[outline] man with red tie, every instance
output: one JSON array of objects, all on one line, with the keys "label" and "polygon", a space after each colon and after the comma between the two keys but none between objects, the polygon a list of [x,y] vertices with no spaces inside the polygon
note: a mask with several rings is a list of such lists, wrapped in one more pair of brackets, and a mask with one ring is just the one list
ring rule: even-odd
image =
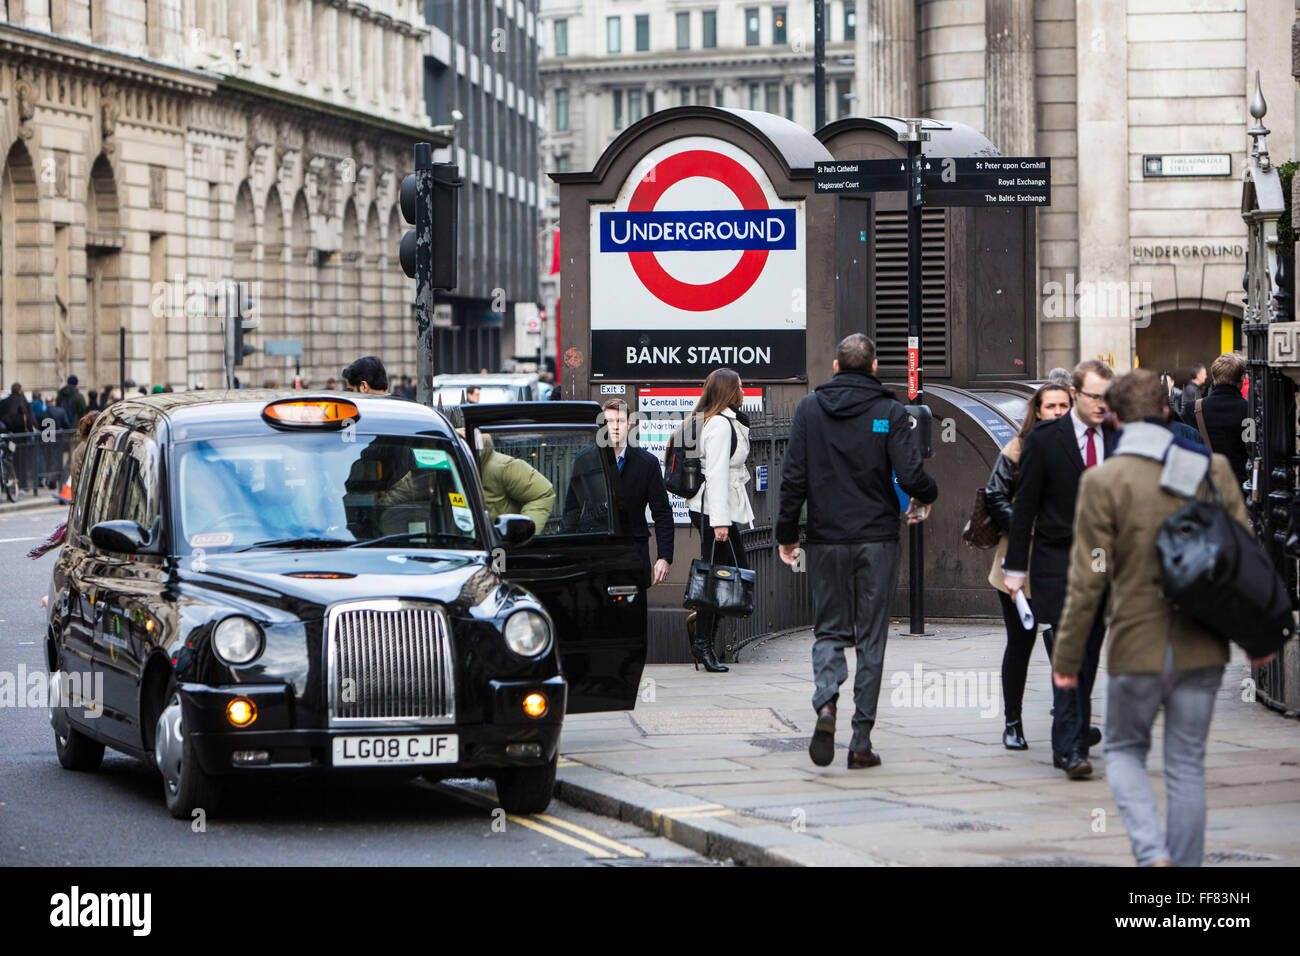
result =
[{"label": "man with red tie", "polygon": [[[1029,574],[1034,618],[1045,627],[1044,638],[1050,654],[1054,645],[1054,630],[1064,606],[1079,480],[1085,469],[1101,464],[1113,449],[1113,432],[1104,427],[1107,409],[1103,395],[1115,372],[1099,360],[1086,360],[1074,368],[1070,386],[1075,401],[1070,414],[1034,426],[1024,443],[1020,461],[1004,568],[1006,584],[1014,601]],[[1101,741],[1100,731],[1090,725],[1090,699],[1104,633],[1104,610],[1099,609],[1090,632],[1077,688],[1053,688],[1054,711],[1052,733],[1053,763],[1073,779],[1090,776],[1089,749]],[[1093,555],[1095,561],[1108,561],[1107,555]]]}]

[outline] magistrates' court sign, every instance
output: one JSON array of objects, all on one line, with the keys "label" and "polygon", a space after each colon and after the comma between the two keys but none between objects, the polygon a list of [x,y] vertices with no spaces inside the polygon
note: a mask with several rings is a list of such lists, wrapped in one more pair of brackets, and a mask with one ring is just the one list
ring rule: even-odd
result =
[{"label": "magistrates' court sign", "polygon": [[591,378],[632,380],[699,380],[716,367],[731,367],[747,380],[797,378],[805,373],[806,288],[805,261],[807,246],[804,200],[781,201],[760,164],[741,148],[715,137],[697,135],[671,140],[650,150],[633,168],[613,201],[590,206],[590,276]]}]

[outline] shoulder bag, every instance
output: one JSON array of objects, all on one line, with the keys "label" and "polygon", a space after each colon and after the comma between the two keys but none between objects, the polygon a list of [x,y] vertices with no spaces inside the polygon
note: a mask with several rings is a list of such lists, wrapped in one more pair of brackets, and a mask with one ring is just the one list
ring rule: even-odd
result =
[{"label": "shoulder bag", "polygon": [[[715,562],[714,553],[717,539],[710,543],[709,559],[696,558],[692,562],[683,599],[683,607],[696,610],[710,610],[722,617],[748,617],[754,609],[755,571]],[[733,563],[735,552],[733,544],[729,539],[727,545],[732,551]],[[701,535],[705,532],[701,514]]]},{"label": "shoulder bag", "polygon": [[1212,498],[1195,497],[1166,520],[1158,530],[1156,544],[1160,559],[1163,598],[1172,606],[1224,640],[1235,642],[1252,658],[1261,658],[1279,650],[1294,633],[1295,624],[1289,595],[1271,559],[1252,533],[1229,515],[1207,469],[1204,481]]}]

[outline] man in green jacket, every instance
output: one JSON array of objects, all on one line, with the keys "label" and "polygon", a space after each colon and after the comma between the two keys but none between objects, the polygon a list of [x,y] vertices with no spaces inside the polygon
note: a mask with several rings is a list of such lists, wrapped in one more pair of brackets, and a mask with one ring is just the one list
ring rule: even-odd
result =
[{"label": "man in green jacket", "polygon": [[534,521],[537,533],[541,535],[557,498],[553,485],[545,476],[524,461],[496,451],[489,435],[480,431],[477,435],[479,446],[479,466],[485,501],[491,519],[495,521],[501,514],[516,513],[525,515]]},{"label": "man in green jacket", "polygon": [[[1116,451],[1099,466],[1085,470],[1080,483],[1066,597],[1053,655],[1053,680],[1058,688],[1076,687],[1087,639],[1099,603],[1109,584],[1106,773],[1139,866],[1196,866],[1202,862],[1206,816],[1204,759],[1215,697],[1229,656],[1228,644],[1168,604],[1162,597],[1160,559],[1155,544],[1159,526],[1199,491],[1208,472],[1231,518],[1249,528],[1248,514],[1227,458],[1177,438],[1163,425],[1164,390],[1156,373],[1140,369],[1118,378],[1106,392],[1106,401],[1123,425]],[[1166,834],[1161,831],[1159,812],[1146,767],[1153,722],[1164,707],[1164,770],[1167,798]],[[1272,657],[1251,662],[1260,667]]]}]

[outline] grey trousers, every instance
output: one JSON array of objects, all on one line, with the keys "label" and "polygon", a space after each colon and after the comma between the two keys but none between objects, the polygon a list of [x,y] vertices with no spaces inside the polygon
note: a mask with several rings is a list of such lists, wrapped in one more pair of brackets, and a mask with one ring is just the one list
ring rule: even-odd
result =
[{"label": "grey trousers", "polygon": [[812,652],[815,686],[813,705],[816,710],[838,697],[839,686],[847,679],[846,648],[855,647],[856,655],[851,749],[859,752],[871,749],[870,736],[875,721],[889,621],[889,612],[898,579],[901,546],[898,540],[857,544],[813,544],[808,546],[808,568],[815,612],[815,641]]},{"label": "grey trousers", "polygon": [[[1111,674],[1108,686],[1105,756],[1107,778],[1122,816],[1137,863],[1141,867],[1166,858],[1175,866],[1199,866],[1202,862],[1206,822],[1205,757],[1208,732],[1223,671],[1223,666],[1175,671],[1171,644],[1161,674]],[[1164,708],[1164,774],[1166,794],[1166,832],[1162,834],[1158,807],[1145,762],[1151,741],[1151,729],[1160,708]]]}]

